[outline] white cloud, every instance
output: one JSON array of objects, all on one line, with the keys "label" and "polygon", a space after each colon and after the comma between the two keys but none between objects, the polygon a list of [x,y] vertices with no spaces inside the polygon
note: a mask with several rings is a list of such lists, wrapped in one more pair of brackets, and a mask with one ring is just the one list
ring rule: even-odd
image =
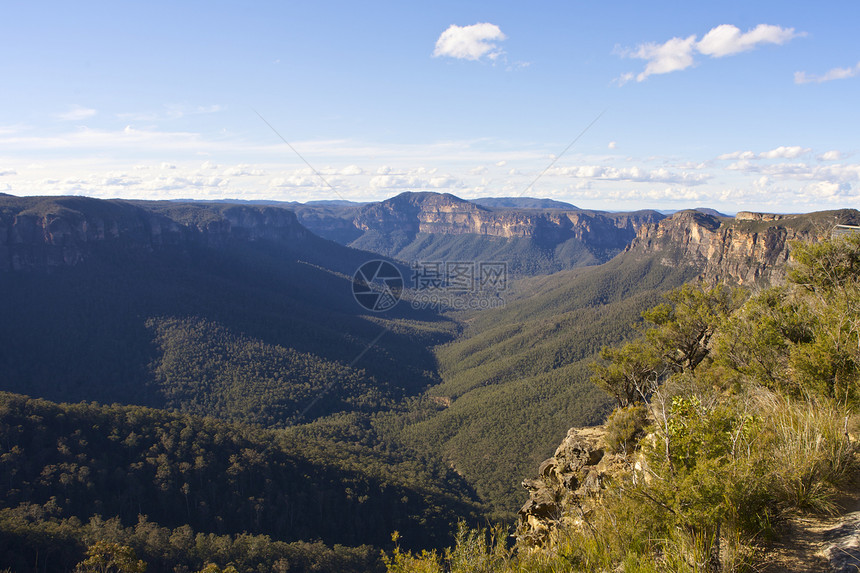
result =
[{"label": "white cloud", "polygon": [[831,150],[824,153],[820,154],[817,158],[822,161],[836,161],[841,160],[843,156],[841,152],[837,150]]},{"label": "white cloud", "polygon": [[723,160],[735,160],[740,159],[745,160],[754,159],[757,155],[751,151],[737,151],[733,152],[724,154],[718,156],[718,159]]},{"label": "white cloud", "polygon": [[673,38],[662,44],[650,43],[640,45],[637,50],[625,52],[625,56],[640,59],[647,60],[646,69],[635,77],[638,82],[644,81],[648,76],[656,74],[663,74],[686,69],[694,64],[693,52],[696,35],[685,38]]},{"label": "white cloud", "polygon": [[765,189],[771,186],[771,181],[770,177],[764,175],[754,180],[754,184],[757,188],[761,189]]},{"label": "white cloud", "polygon": [[795,73],[794,80],[796,84],[819,83],[842,79],[846,79],[857,76],[860,72],[860,61],[858,64],[851,68],[834,68],[822,75],[809,75],[805,72],[801,71]]},{"label": "white cloud", "polygon": [[732,25],[724,24],[711,29],[695,47],[702,54],[718,58],[751,50],[762,44],[772,44],[781,45],[800,35],[792,28],[782,28],[778,26],[762,24],[745,33],[741,33],[740,29]]},{"label": "white cloud", "polygon": [[101,177],[94,175],[91,176],[96,185],[103,187],[107,186],[118,187],[131,187],[139,185],[142,183],[142,179],[135,177],[130,177],[124,173],[108,173]]},{"label": "white cloud", "polygon": [[144,187],[150,190],[157,191],[180,190],[178,189],[188,190],[191,188],[197,190],[209,188],[226,188],[229,184],[229,180],[214,176],[212,177],[158,177],[148,182]]},{"label": "white cloud", "polygon": [[502,41],[507,38],[496,25],[488,23],[479,23],[468,26],[462,26],[452,25],[442,33],[437,40],[433,54],[434,57],[444,56],[475,61],[479,60],[483,57],[493,60],[499,57],[503,52],[496,42]]},{"label": "white cloud", "polygon": [[853,192],[851,185],[845,182],[819,181],[805,186],[801,188],[801,192],[805,195],[822,199],[837,199],[850,196],[856,196],[857,192]]},{"label": "white cloud", "polygon": [[457,178],[451,175],[439,176],[431,177],[429,181],[429,186],[433,188],[440,189],[447,188],[445,189],[460,188],[464,187],[463,183]]},{"label": "white cloud", "polygon": [[[692,35],[685,38],[675,37],[661,44],[652,42],[641,44],[635,49],[622,49],[616,48],[615,52],[623,57],[647,60],[646,68],[635,77],[639,83],[652,75],[664,74],[683,70],[695,65],[695,52],[711,57],[718,58],[751,50],[763,44],[783,44],[796,37],[804,35],[803,33],[796,33],[794,29],[765,24],[761,24],[745,33],[741,33],[740,29],[730,24],[723,24],[709,30],[700,41],[696,41],[697,35]],[[613,81],[622,86],[635,76],[628,72]]]},{"label": "white cloud", "polygon": [[26,129],[24,125],[18,124],[19,125],[14,125],[0,126],[0,136],[10,135],[14,134],[19,133],[25,129]]},{"label": "white cloud", "polygon": [[350,165],[346,167],[339,170],[337,174],[348,176],[353,176],[360,175],[364,174],[364,170],[360,167],[356,165]]},{"label": "white cloud", "polygon": [[267,174],[264,170],[252,168],[247,165],[242,164],[237,166],[229,167],[223,171],[223,175],[227,177],[236,176],[263,176]]},{"label": "white cloud", "polygon": [[617,148],[617,142],[615,141],[610,141],[608,144],[608,149],[612,149],[613,150]]},{"label": "white cloud", "polygon": [[786,159],[792,159],[811,152],[811,149],[798,146],[789,146],[791,147],[781,146],[769,151],[760,153],[759,157],[767,159],[781,158]]},{"label": "white cloud", "polygon": [[[0,134],[0,172],[18,170],[0,178],[0,188],[8,185],[16,195],[82,195],[133,199],[230,198],[305,200],[339,196],[360,201],[383,199],[404,190],[448,191],[464,197],[505,196],[521,193],[547,163],[547,150],[534,146],[528,151],[512,150],[481,139],[417,144],[373,144],[351,140],[315,140],[296,142],[297,147],[337,190],[333,191],[295,157],[284,162],[284,144],[251,144],[238,138],[210,139],[201,134],[137,129],[104,131],[76,127],[57,134],[32,136],[30,127],[20,133]],[[624,157],[607,150],[573,159],[566,169],[556,165],[538,182],[535,193],[598,209],[653,207],[670,204],[704,204],[725,210],[740,208],[790,210],[800,211],[853,205],[860,188],[860,163],[844,163],[845,151],[814,150],[803,146],[771,146],[752,151],[745,147],[720,156],[721,161],[682,161],[664,156]],[[44,153],[35,164],[30,150],[68,149],[71,155],[60,160],[54,152]],[[210,163],[195,155],[200,150],[211,150]]]},{"label": "white cloud", "polygon": [[17,171],[16,171],[12,169],[8,169],[0,168],[0,176],[4,176],[17,175]]},{"label": "white cloud", "polygon": [[436,169],[419,168],[395,174],[373,176],[368,183],[373,189],[410,189],[414,190],[425,189],[446,189],[465,188],[464,182],[452,175],[434,175]]},{"label": "white cloud", "polygon": [[619,86],[622,86],[635,78],[635,74],[631,72],[623,73],[620,77],[614,79],[611,81]]},{"label": "white cloud", "polygon": [[795,201],[801,198],[803,203],[809,203],[810,199],[834,200],[840,197],[855,196],[860,188],[860,164],[834,165],[810,165],[802,163],[755,164],[748,161],[743,161],[728,166],[727,169],[753,175],[758,175],[757,181],[769,182],[773,180],[787,182],[793,181],[806,183],[802,188],[793,190],[786,187],[787,192],[799,193],[799,197],[786,199],[786,201]]},{"label": "white cloud", "polygon": [[89,108],[85,108],[76,104],[68,111],[57,115],[61,120],[70,121],[80,121],[94,116],[97,114],[97,110]]},{"label": "white cloud", "polygon": [[529,62],[525,62],[519,61],[507,66],[505,71],[515,71],[524,69],[530,66],[532,64]]},{"label": "white cloud", "polygon": [[581,166],[550,169],[547,174],[566,176],[601,181],[626,181],[648,183],[666,183],[687,186],[702,185],[713,177],[709,174],[688,172],[676,173],[663,168],[648,170],[636,166],[629,168],[620,168],[598,165]]},{"label": "white cloud", "polygon": [[378,189],[401,188],[412,188],[412,189],[421,187],[421,180],[416,177],[411,177],[403,175],[378,175],[371,178],[369,183],[371,187]]},{"label": "white cloud", "polygon": [[317,176],[293,175],[288,177],[280,177],[274,178],[269,181],[269,185],[272,187],[280,187],[284,188],[295,187],[319,187],[323,185]]},{"label": "white cloud", "polygon": [[[811,152],[811,148],[806,148],[799,146],[779,146],[777,148],[757,154],[751,151],[738,151],[722,154],[716,158],[720,160],[740,160],[738,164],[745,165],[751,160],[760,159],[793,159]],[[837,152],[828,152],[831,153],[839,153]]]},{"label": "white cloud", "polygon": [[212,104],[214,105],[202,106],[197,106],[193,108],[187,113],[200,114],[204,114],[215,113],[226,110],[226,106],[218,104]]}]

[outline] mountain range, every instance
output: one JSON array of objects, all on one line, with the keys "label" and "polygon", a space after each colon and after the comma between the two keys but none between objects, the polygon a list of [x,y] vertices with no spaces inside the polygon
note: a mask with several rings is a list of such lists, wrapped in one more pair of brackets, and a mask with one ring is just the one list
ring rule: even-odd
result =
[{"label": "mountain range", "polygon": [[[398,528],[412,547],[443,544],[452,520],[482,516],[510,519],[526,497],[519,482],[552,452],[569,427],[600,423],[611,409],[609,399],[589,382],[588,366],[603,346],[624,342],[643,310],[659,302],[664,291],[695,279],[757,285],[783,281],[791,243],[828,237],[835,224],[860,224],[858,211],[844,210],[798,215],[739,213],[734,218],[700,209],[665,216],[655,211],[620,213],[584,210],[554,201],[516,198],[467,201],[447,194],[405,193],[381,202],[284,204],[120,201],[72,197],[0,197],[0,375],[8,417],[36,410],[42,418],[65,417],[72,425],[41,428],[48,442],[89,427],[94,416],[127,433],[155,435],[177,421],[195,428],[215,419],[256,443],[218,454],[228,456],[262,449],[258,441],[286,440],[292,456],[309,447],[314,453],[301,459],[312,482],[348,470],[374,500],[393,509],[363,537],[358,505],[347,534],[337,536],[337,511],[322,520],[304,519],[291,530],[280,522],[254,530],[288,540],[319,538],[328,543],[385,545],[384,528]],[[417,286],[410,283],[415,262],[504,262],[511,280],[499,309],[450,311],[413,304]],[[373,259],[389,262],[408,282],[403,301],[384,314],[365,309],[352,296],[355,270]],[[71,461],[51,460],[22,469],[0,456],[0,470],[17,472],[22,483],[0,506],[11,511],[22,503],[48,504],[51,488],[36,485],[46,467]],[[61,402],[115,403],[146,412],[144,428],[113,419],[138,415],[30,401],[35,398]],[[88,519],[85,487],[61,499],[60,517]],[[186,522],[205,532],[213,514],[188,506]],[[166,509],[149,517],[174,528],[183,520]],[[249,522],[229,521],[213,533],[239,535]],[[140,499],[154,495],[159,482],[152,475],[141,483]],[[324,452],[345,452],[331,468]],[[129,523],[135,513],[105,511]],[[99,503],[107,509],[122,500],[105,497]],[[378,467],[391,461],[383,479]],[[284,474],[290,483],[303,477]],[[120,456],[140,455],[132,448]]]},{"label": "mountain range", "polygon": [[599,264],[608,260],[623,250],[643,225],[661,220],[664,216],[654,211],[619,213],[583,210],[564,203],[524,198],[464,200],[449,194],[427,193],[404,193],[385,201],[351,206],[327,206],[311,205],[295,208],[299,221],[314,233],[346,245],[409,261],[462,260],[492,260],[506,263],[512,276],[544,274],[578,266]]}]

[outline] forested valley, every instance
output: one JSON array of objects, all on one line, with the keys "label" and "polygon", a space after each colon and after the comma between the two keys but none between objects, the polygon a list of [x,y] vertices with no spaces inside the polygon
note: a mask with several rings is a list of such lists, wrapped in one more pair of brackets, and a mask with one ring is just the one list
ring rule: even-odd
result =
[{"label": "forested valley", "polygon": [[[507,542],[528,493],[521,485],[555,449],[570,427],[609,424],[629,449],[655,431],[654,397],[659,396],[686,429],[693,416],[722,427],[684,438],[683,456],[651,461],[664,480],[698,480],[706,468],[729,468],[724,444],[706,432],[749,431],[742,405],[760,386],[779,399],[821,404],[841,414],[854,405],[853,322],[834,351],[817,316],[853,315],[855,257],[849,243],[821,243],[823,251],[803,251],[790,287],[759,293],[707,319],[706,357],[693,368],[668,362],[691,288],[706,294],[711,285],[696,282],[704,267],[668,238],[661,251],[630,249],[601,264],[591,254],[555,274],[511,276],[504,307],[484,311],[420,307],[407,288],[399,305],[382,314],[357,305],[351,291],[354,270],[370,259],[388,260],[407,278],[414,270],[405,262],[319,238],[300,225],[292,211],[276,206],[0,197],[0,223],[11,238],[0,253],[9,263],[0,273],[0,451],[0,571],[147,571],[151,572],[463,570],[478,562],[486,570],[538,567]],[[572,529],[533,555],[551,569],[558,555],[586,571],[666,553],[669,546],[642,541],[633,554],[595,522],[601,536],[586,539]],[[548,262],[567,255],[540,242],[436,235],[433,256],[449,248],[461,259],[499,254],[534,261],[543,248]],[[737,533],[739,552],[762,541],[731,513],[739,501],[727,498],[726,505],[701,505],[694,541],[714,545],[714,527]],[[619,395],[619,375],[644,361],[645,372],[661,372],[659,386],[638,385],[639,394]],[[812,507],[765,488],[759,492],[763,518],[778,523],[782,510]],[[822,503],[848,470],[829,475],[812,472],[797,478],[820,486]],[[636,510],[628,498],[609,488],[608,520]],[[653,510],[647,526],[669,533],[690,525]],[[671,537],[685,555],[696,550],[687,536]],[[499,544],[489,544],[480,528],[490,522]],[[816,259],[846,261],[836,268],[814,266]],[[708,225],[738,225],[709,215]],[[731,301],[751,296],[749,289],[738,289]],[[814,462],[847,467],[843,458]],[[596,558],[572,546],[594,547]],[[751,343],[727,348],[732,339]]]}]

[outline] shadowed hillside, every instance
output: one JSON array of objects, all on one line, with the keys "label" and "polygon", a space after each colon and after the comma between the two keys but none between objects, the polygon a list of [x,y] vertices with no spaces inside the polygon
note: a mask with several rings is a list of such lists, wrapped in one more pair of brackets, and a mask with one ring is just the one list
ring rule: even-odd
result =
[{"label": "shadowed hillside", "polygon": [[[272,207],[162,203],[150,204],[71,198],[3,198],[0,204],[2,250],[8,271],[0,273],[0,296],[11,302],[0,307],[0,323],[15,326],[0,330],[0,367],[5,389],[57,400],[135,403],[270,425],[281,425],[338,411],[376,411],[437,381],[434,360],[427,348],[452,336],[451,322],[400,305],[382,318],[361,308],[352,297],[351,275],[363,262],[379,257],[315,237],[298,223],[292,212]],[[361,363],[351,364],[385,330],[384,336],[363,355]]]}]

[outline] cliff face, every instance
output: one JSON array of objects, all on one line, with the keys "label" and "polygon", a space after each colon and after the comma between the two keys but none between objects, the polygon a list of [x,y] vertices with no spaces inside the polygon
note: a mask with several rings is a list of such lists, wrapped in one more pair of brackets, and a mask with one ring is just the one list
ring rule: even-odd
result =
[{"label": "cliff face", "polygon": [[791,240],[812,241],[829,237],[835,224],[856,224],[860,219],[860,212],[853,210],[841,210],[800,215],[782,215],[740,212],[735,219],[718,217],[693,211],[680,212],[658,223],[642,226],[626,251],[646,255],[657,253],[662,255],[660,262],[667,266],[680,264],[693,265],[702,269],[702,278],[709,282],[728,280],[741,284],[766,283],[778,284],[784,280]]},{"label": "cliff face", "polygon": [[120,246],[127,250],[148,252],[170,246],[182,247],[193,245],[219,246],[235,240],[256,240],[263,239],[296,242],[302,241],[309,233],[298,221],[291,211],[277,208],[223,205],[180,204],[110,201],[73,197],[52,198],[34,197],[22,198],[8,196],[0,198],[0,270],[43,269],[75,265],[92,255],[95,250],[104,246]]},{"label": "cliff face", "polygon": [[[363,232],[372,231],[385,235],[396,232],[412,237],[420,233],[450,235],[471,234],[507,238],[533,238],[550,244],[572,238],[577,238],[599,247],[622,248],[633,239],[638,228],[644,224],[658,222],[663,216],[653,211],[619,214],[577,210],[573,211],[538,209],[491,209],[449,194],[425,193],[405,193],[391,199],[361,207],[353,216],[353,225]],[[324,236],[329,229],[319,229]],[[307,226],[316,231],[311,221]]]}]

